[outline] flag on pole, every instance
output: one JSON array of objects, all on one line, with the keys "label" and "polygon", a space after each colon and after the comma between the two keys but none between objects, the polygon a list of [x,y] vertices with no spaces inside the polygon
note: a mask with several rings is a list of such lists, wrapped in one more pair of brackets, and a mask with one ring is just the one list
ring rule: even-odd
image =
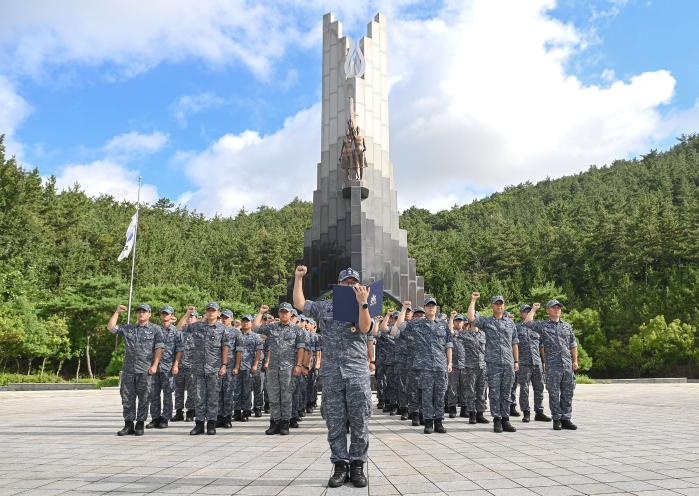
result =
[{"label": "flag on pole", "polygon": [[138,220],[138,212],[136,212],[132,218],[132,219],[126,233],[126,241],[123,249],[117,260],[121,261],[127,258],[131,252],[133,248],[135,239]]}]

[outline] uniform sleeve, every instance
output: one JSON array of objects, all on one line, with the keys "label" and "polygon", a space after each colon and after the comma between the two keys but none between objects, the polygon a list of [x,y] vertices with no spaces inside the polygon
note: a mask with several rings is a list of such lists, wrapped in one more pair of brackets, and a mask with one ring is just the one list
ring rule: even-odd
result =
[{"label": "uniform sleeve", "polygon": [[454,339],[451,333],[447,327],[445,345],[446,348],[453,348],[454,344]]},{"label": "uniform sleeve", "polygon": [[513,322],[514,327],[514,331],[512,334],[512,340],[511,344],[514,345],[514,344],[518,344],[519,342],[518,332],[516,323]]},{"label": "uniform sleeve", "polygon": [[542,329],[544,322],[545,321],[537,320],[531,320],[533,321],[523,322],[523,325],[531,330],[537,334],[541,334]]},{"label": "uniform sleeve", "polygon": [[153,349],[161,348],[164,349],[165,347],[164,336],[162,328],[159,326],[155,326],[154,335],[154,342]]},{"label": "uniform sleeve", "polygon": [[569,347],[570,349],[578,347],[577,346],[577,341],[571,325],[570,330]]},{"label": "uniform sleeve", "polygon": [[264,343],[262,339],[261,339],[259,335],[256,335],[255,338],[256,338],[255,343],[255,349],[258,350],[263,350],[264,348]]},{"label": "uniform sleeve", "polygon": [[303,314],[304,314],[313,318],[316,320],[320,320],[320,306],[318,302],[310,300],[306,300],[304,306]]},{"label": "uniform sleeve", "polygon": [[297,349],[301,348],[305,348],[305,339],[303,333],[300,329],[297,329],[296,335],[295,348]]},{"label": "uniform sleeve", "polygon": [[253,332],[266,337],[269,337],[271,329],[270,324],[264,324],[253,329]]},{"label": "uniform sleeve", "polygon": [[316,346],[316,351],[318,351],[322,352],[323,350],[323,339],[322,335],[318,335],[318,338]]},{"label": "uniform sleeve", "polygon": [[221,346],[224,347],[229,347],[229,349],[231,345],[230,344],[231,339],[229,333],[224,330],[224,332],[222,334],[222,339]]},{"label": "uniform sleeve", "polygon": [[184,334],[181,332],[176,331],[175,347],[174,351],[176,353],[180,352],[184,352],[185,346],[185,341]]},{"label": "uniform sleeve", "polygon": [[126,326],[122,325],[116,325],[115,327],[110,330],[110,332],[117,335],[124,336],[124,333],[126,329]]}]

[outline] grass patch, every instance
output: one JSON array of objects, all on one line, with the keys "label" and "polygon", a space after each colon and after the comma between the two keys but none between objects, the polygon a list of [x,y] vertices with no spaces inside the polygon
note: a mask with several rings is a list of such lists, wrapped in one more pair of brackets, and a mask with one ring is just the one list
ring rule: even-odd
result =
[{"label": "grass patch", "polygon": [[596,384],[597,382],[596,380],[591,378],[587,375],[583,374],[576,374],[576,383],[579,384]]},{"label": "grass patch", "polygon": [[[5,386],[10,383],[75,383],[75,380],[66,380],[63,378],[54,374],[34,374],[30,375],[20,374],[0,374],[0,386]],[[85,378],[81,378],[76,382],[81,383],[89,383],[96,384],[98,388],[106,387],[117,386],[119,381],[119,377],[108,377],[95,379]]]}]

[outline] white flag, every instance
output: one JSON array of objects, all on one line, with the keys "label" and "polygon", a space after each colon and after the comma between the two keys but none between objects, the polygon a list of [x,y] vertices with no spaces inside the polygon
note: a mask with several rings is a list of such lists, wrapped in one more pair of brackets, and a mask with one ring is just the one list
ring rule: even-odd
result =
[{"label": "white flag", "polygon": [[133,217],[127,230],[126,237],[126,241],[123,249],[121,253],[118,258],[118,261],[121,261],[128,257],[133,247],[135,239],[138,220],[138,212],[136,212]]}]

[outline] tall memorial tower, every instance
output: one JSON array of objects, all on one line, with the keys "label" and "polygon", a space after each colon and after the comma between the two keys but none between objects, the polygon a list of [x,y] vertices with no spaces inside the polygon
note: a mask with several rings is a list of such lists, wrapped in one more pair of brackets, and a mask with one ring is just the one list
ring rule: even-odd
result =
[{"label": "tall memorial tower", "polygon": [[313,227],[304,233],[304,263],[310,268],[303,291],[310,297],[316,297],[330,291],[339,271],[350,266],[360,271],[364,284],[383,279],[385,292],[398,301],[409,300],[421,305],[424,298],[424,280],[416,274],[415,259],[408,258],[407,232],[399,228],[399,218],[389,146],[387,23],[385,15],[377,14],[367,27],[367,34],[355,45],[349,37],[343,35],[341,23],[331,13],[323,17],[323,46],[321,148],[320,162],[317,167],[317,186],[313,196]]}]

